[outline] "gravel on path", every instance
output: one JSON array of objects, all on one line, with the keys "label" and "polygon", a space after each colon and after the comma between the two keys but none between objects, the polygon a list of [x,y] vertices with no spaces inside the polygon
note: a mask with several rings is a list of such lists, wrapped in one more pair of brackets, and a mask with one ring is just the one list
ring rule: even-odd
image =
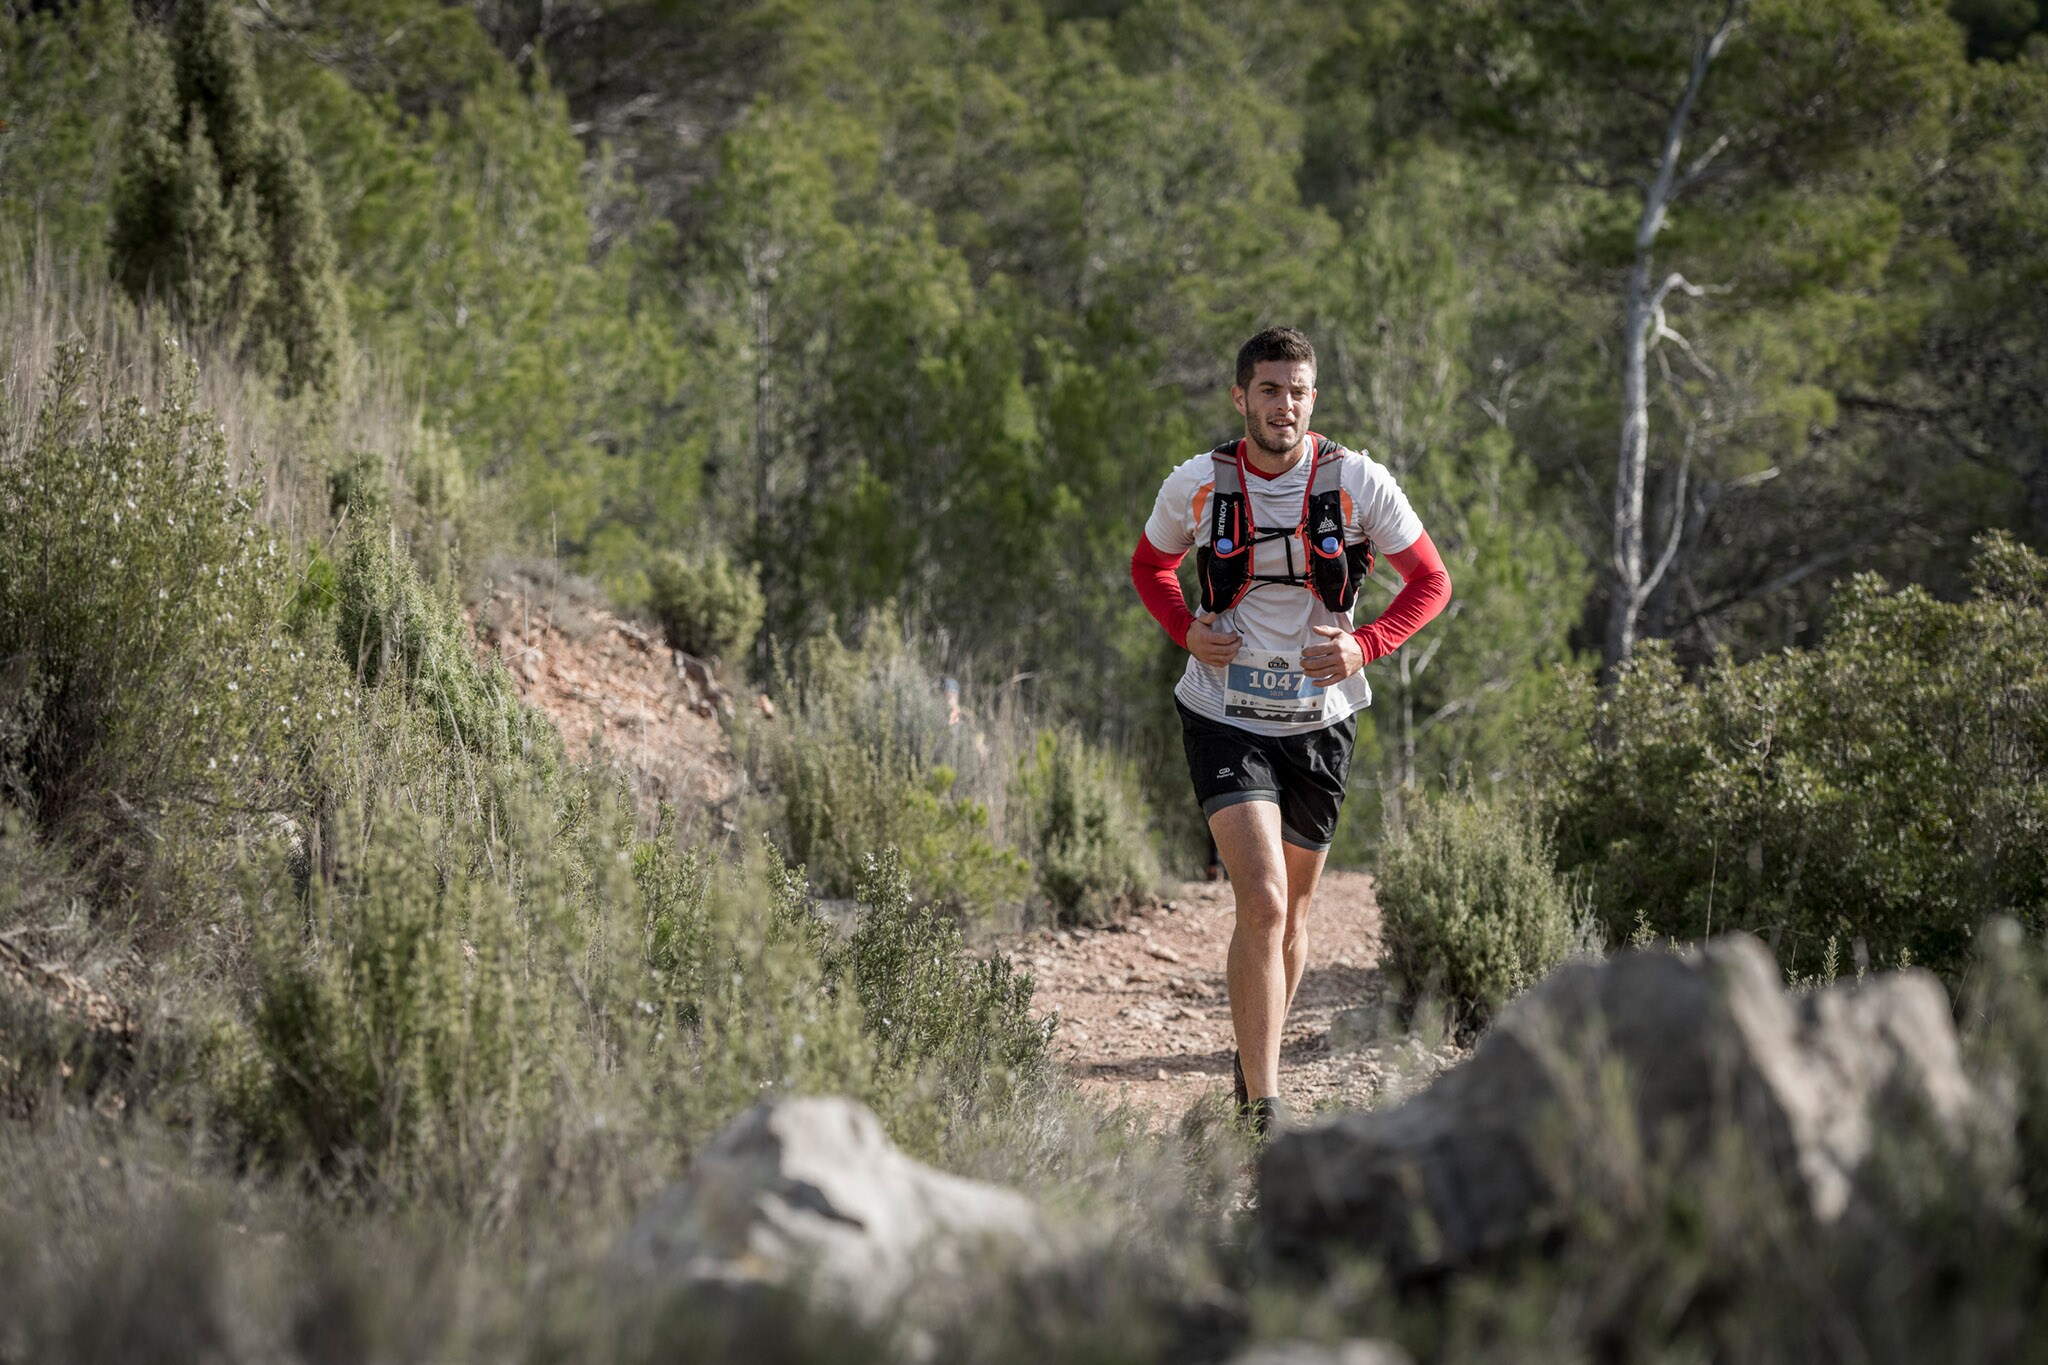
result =
[{"label": "gravel on path", "polygon": [[[1112,928],[1043,930],[1020,946],[1016,959],[1035,974],[1037,1010],[1060,1016],[1055,1049],[1087,1091],[1149,1111],[1160,1125],[1172,1124],[1208,1091],[1229,1100],[1233,1035],[1225,983],[1225,957],[1234,921],[1234,903],[1228,882],[1184,882]],[[1402,1035],[1395,1023],[1380,957],[1380,918],[1369,874],[1334,869],[1325,873],[1311,907],[1309,960],[1282,1039],[1281,1090],[1296,1114],[1364,1106],[1405,1091],[1458,1058],[1459,1050]]]}]

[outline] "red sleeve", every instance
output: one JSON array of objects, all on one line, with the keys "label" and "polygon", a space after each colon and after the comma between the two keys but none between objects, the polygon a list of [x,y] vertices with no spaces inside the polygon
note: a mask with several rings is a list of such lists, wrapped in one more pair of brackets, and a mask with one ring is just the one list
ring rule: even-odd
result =
[{"label": "red sleeve", "polygon": [[1451,581],[1438,551],[1425,531],[1409,548],[1385,556],[1405,580],[1399,592],[1375,621],[1355,631],[1368,663],[1392,653],[1425,624],[1438,615],[1451,598]]},{"label": "red sleeve", "polygon": [[1168,555],[1151,544],[1148,537],[1142,533],[1132,556],[1131,567],[1132,581],[1142,602],[1178,646],[1185,648],[1188,629],[1195,618],[1184,599],[1176,571],[1184,555]]}]

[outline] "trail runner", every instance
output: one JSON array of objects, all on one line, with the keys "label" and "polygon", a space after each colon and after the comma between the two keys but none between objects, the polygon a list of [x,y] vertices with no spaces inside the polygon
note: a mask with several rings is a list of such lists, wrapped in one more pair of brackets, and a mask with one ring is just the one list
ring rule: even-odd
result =
[{"label": "trail runner", "polygon": [[[1282,1031],[1308,957],[1308,912],[1344,797],[1359,712],[1372,698],[1363,667],[1391,653],[1442,610],[1452,590],[1442,559],[1392,475],[1374,460],[1311,432],[1317,363],[1311,343],[1294,328],[1271,328],[1240,348],[1231,396],[1244,421],[1244,437],[1188,459],[1166,476],[1132,558],[1132,581],[1149,611],[1190,657],[1175,693],[1193,785],[1235,894],[1235,923],[1227,958],[1227,985],[1237,1048],[1234,1085],[1239,1112],[1260,1136],[1288,1120],[1278,1077]],[[1404,585],[1375,621],[1354,630],[1350,607],[1375,550],[1400,573]],[[1190,610],[1175,571],[1191,549],[1197,553],[1203,610]]]}]

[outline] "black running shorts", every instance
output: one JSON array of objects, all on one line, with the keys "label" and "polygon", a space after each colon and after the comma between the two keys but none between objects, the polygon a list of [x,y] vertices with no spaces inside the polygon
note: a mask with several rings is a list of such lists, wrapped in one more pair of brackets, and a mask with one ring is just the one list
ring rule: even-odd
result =
[{"label": "black running shorts", "polygon": [[1205,815],[1243,801],[1270,801],[1279,804],[1284,841],[1317,852],[1329,848],[1342,802],[1358,724],[1356,714],[1329,726],[1285,736],[1261,735],[1194,713],[1176,698],[1195,795]]}]

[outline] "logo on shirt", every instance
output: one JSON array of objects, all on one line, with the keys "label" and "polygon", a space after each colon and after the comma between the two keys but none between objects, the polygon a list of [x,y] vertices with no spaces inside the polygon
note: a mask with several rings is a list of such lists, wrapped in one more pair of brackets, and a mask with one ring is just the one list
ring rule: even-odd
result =
[{"label": "logo on shirt", "polygon": [[1227,766],[1218,770],[1217,777],[1222,778],[1226,778],[1232,776],[1232,769]]}]

